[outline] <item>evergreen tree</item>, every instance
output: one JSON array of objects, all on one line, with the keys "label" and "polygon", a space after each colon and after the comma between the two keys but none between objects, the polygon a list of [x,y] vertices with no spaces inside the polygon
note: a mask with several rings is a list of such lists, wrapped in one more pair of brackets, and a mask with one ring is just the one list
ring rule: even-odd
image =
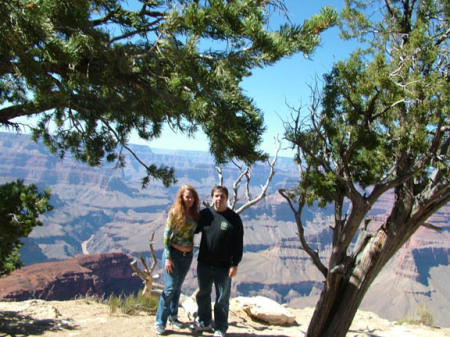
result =
[{"label": "evergreen tree", "polygon": [[[300,25],[286,24],[273,31],[268,30],[270,11],[286,10],[281,0],[135,0],[131,9],[124,0],[8,0],[0,7],[0,73],[0,125],[19,129],[23,126],[17,122],[16,117],[36,116],[39,122],[33,131],[35,140],[41,138],[51,151],[62,157],[70,150],[77,159],[92,165],[100,165],[104,159],[124,165],[123,148],[137,157],[128,146],[130,134],[134,131],[141,139],[150,140],[160,137],[163,125],[167,125],[176,131],[192,135],[200,128],[210,140],[210,150],[219,165],[235,158],[251,163],[265,157],[258,147],[265,127],[262,114],[250,98],[245,95],[239,84],[254,68],[273,64],[283,57],[299,52],[309,54],[319,42],[319,34],[335,23],[336,13],[330,8],[324,8],[321,13]],[[166,166],[159,167],[139,161],[148,170],[142,184],[147,185],[150,178],[160,179],[166,186],[175,182],[173,168]]]},{"label": "evergreen tree", "polygon": [[[289,203],[295,214],[302,245],[324,276],[325,282],[306,336],[311,337],[344,337],[365,294],[380,271],[409,238],[422,226],[440,230],[426,221],[450,201],[449,156],[449,52],[448,48],[449,20],[449,3],[443,0],[360,1],[348,0],[342,14],[343,37],[359,39],[369,48],[355,51],[348,60],[338,62],[324,78],[324,88],[320,94],[316,89],[310,109],[310,118],[304,120],[300,113],[286,127],[286,136],[298,153],[296,160],[302,169],[302,177],[296,189],[280,191]],[[323,206],[331,204],[335,207],[331,255],[327,263],[306,243],[301,216],[304,206],[316,202]],[[391,192],[396,197],[386,218],[380,223],[373,224],[369,211],[380,198]]]},{"label": "evergreen tree", "polygon": [[51,210],[52,206],[48,204],[50,197],[50,193],[47,189],[43,193],[39,193],[35,185],[25,185],[21,179],[17,181],[0,185],[0,276],[7,274],[23,265],[20,259],[19,249],[23,246],[19,238],[27,237],[35,226],[42,226],[42,222],[38,220],[39,215]]}]

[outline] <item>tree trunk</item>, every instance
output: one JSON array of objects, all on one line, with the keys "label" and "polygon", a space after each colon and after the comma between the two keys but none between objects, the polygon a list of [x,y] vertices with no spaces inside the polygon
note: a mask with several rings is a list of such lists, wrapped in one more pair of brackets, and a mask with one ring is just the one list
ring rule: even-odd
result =
[{"label": "tree trunk", "polygon": [[367,236],[364,247],[360,250],[358,255],[353,257],[348,263],[348,267],[344,267],[345,261],[340,267],[331,269],[327,277],[326,282],[309,325],[306,337],[345,337],[350,327],[358,308],[371,284],[384,266],[392,257],[404,243],[403,239],[399,236],[393,236],[385,233],[385,229],[380,229],[372,236]]}]

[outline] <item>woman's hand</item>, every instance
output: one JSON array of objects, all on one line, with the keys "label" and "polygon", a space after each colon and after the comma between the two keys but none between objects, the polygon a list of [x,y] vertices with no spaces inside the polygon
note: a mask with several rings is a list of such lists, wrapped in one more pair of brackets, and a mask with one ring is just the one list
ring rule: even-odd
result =
[{"label": "woman's hand", "polygon": [[171,258],[167,258],[165,261],[165,271],[170,274],[173,272],[174,266],[173,260]]}]

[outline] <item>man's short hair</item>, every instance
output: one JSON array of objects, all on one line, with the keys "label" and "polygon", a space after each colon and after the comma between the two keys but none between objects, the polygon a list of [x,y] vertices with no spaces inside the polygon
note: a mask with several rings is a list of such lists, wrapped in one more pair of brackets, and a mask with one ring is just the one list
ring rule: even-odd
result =
[{"label": "man's short hair", "polygon": [[213,187],[211,191],[211,196],[212,198],[215,192],[216,191],[220,190],[221,191],[225,194],[227,199],[228,199],[228,190],[225,186],[219,185],[217,185]]}]

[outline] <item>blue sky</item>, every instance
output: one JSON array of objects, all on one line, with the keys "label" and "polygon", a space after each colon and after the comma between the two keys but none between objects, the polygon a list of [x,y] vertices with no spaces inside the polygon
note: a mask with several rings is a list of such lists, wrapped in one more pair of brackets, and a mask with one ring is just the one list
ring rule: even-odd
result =
[{"label": "blue sky", "polygon": [[[262,149],[272,155],[274,154],[273,139],[278,134],[281,141],[284,132],[282,120],[288,121],[291,111],[286,104],[297,108],[309,102],[310,91],[308,84],[313,84],[315,76],[320,76],[331,69],[331,67],[336,61],[347,58],[354,45],[350,42],[340,40],[338,36],[338,28],[335,27],[322,34],[321,44],[308,59],[299,53],[292,57],[284,59],[273,66],[254,70],[252,76],[244,80],[242,87],[249,96],[253,98],[257,106],[263,113],[267,129],[264,135],[264,141],[262,145]],[[143,143],[136,139],[132,139],[133,143],[145,144],[155,148],[178,149],[208,151],[208,140],[203,134],[199,133],[193,138],[188,138],[181,134],[175,134],[166,127],[161,138],[148,142]],[[304,20],[319,12],[322,7],[330,5],[339,10],[344,6],[344,0],[316,0],[312,1],[292,0],[286,0],[286,5],[290,13],[291,22],[302,24]],[[282,150],[279,155],[292,157],[292,152],[288,150]],[[282,147],[286,148],[288,144],[282,141]]]}]

